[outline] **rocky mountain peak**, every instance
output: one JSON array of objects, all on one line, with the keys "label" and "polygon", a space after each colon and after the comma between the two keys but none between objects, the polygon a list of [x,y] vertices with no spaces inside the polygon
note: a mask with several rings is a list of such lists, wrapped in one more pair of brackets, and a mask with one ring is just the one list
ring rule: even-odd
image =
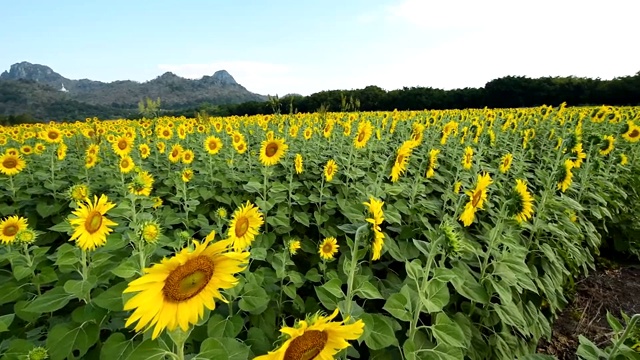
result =
[{"label": "rocky mountain peak", "polygon": [[214,73],[212,77],[213,82],[219,83],[225,85],[238,85],[238,84],[232,76],[225,70],[219,70]]}]

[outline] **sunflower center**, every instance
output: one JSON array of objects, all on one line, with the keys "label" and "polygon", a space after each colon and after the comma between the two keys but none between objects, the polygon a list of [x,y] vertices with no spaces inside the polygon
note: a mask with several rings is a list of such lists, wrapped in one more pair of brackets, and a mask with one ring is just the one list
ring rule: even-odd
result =
[{"label": "sunflower center", "polygon": [[471,156],[470,154],[466,154],[465,157],[465,163],[471,163]]},{"label": "sunflower center", "polygon": [[168,137],[170,134],[168,130],[164,130],[163,132],[163,136]]},{"label": "sunflower center", "polygon": [[400,164],[403,163],[405,156],[402,154],[401,154],[397,156],[396,163]]},{"label": "sunflower center", "polygon": [[18,226],[15,225],[15,224],[11,224],[3,228],[3,235],[8,237],[12,237],[16,235],[18,231]]},{"label": "sunflower center", "polygon": [[99,211],[93,210],[87,217],[85,221],[85,228],[88,233],[93,234],[99,230],[102,224],[103,219],[102,215]]},{"label": "sunflower center", "polygon": [[362,142],[364,139],[365,135],[364,131],[361,131],[358,136],[357,140],[358,142]]},{"label": "sunflower center", "polygon": [[215,141],[211,141],[210,143],[209,141],[209,146],[208,146],[210,150],[215,150],[217,149],[217,145]]},{"label": "sunflower center", "polygon": [[241,237],[245,235],[249,228],[249,221],[247,217],[242,217],[236,221],[235,231],[236,237]]},{"label": "sunflower center", "polygon": [[174,149],[171,154],[173,157],[177,157],[178,155],[178,150],[176,149]]},{"label": "sunflower center", "polygon": [[2,164],[4,168],[11,169],[16,168],[18,163],[16,159],[12,158],[8,158],[4,160]]},{"label": "sunflower center", "polygon": [[278,149],[278,145],[275,143],[270,143],[266,146],[265,151],[265,155],[268,157],[272,157],[277,153]]},{"label": "sunflower center", "polygon": [[123,168],[127,168],[129,167],[129,163],[128,159],[123,159],[121,162],[121,167]]},{"label": "sunflower center", "polygon": [[326,254],[332,253],[333,247],[334,246],[330,243],[325,243],[322,248],[322,252]]},{"label": "sunflower center", "polygon": [[120,140],[119,140],[118,144],[118,148],[121,150],[125,150],[127,148],[127,144],[126,140],[122,139]]},{"label": "sunflower center", "polygon": [[315,359],[325,346],[328,340],[328,335],[325,331],[312,330],[304,331],[304,334],[292,340],[287,349],[284,355],[284,360],[310,360]]},{"label": "sunflower center", "polygon": [[210,258],[201,255],[187,261],[186,263],[177,267],[168,276],[162,290],[165,300],[176,303],[188,300],[200,293],[208,284],[214,273],[214,264]]},{"label": "sunflower center", "polygon": [[630,138],[635,138],[639,136],[640,136],[640,131],[638,129],[634,129],[629,135]]},{"label": "sunflower center", "polygon": [[482,191],[480,190],[478,190],[474,192],[472,198],[472,205],[475,209],[479,203],[482,197]]},{"label": "sunflower center", "polygon": [[58,138],[58,134],[55,132],[49,132],[48,135],[49,139],[54,140],[56,140]]}]

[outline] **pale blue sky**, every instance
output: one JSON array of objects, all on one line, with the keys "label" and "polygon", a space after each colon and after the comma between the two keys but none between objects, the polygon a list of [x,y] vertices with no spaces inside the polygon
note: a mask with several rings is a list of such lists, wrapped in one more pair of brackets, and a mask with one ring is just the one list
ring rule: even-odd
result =
[{"label": "pale blue sky", "polygon": [[636,0],[609,0],[600,5],[570,0],[513,1],[509,0],[449,0],[351,0],[295,1],[291,0],[249,1],[132,1],[23,0],[2,2],[2,24],[0,28],[0,71],[8,70],[11,64],[22,61],[48,65],[55,71],[71,79],[87,78],[104,81],[124,80],[147,81],[169,70],[183,77],[198,78],[224,68],[251,91],[263,94],[311,93],[323,90],[360,88],[369,85],[377,85],[389,90],[406,86],[430,86],[444,88],[479,86],[494,78],[507,75],[547,76],[568,75],[608,78],[633,74],[640,70],[638,40],[640,24],[634,17],[640,10]]}]

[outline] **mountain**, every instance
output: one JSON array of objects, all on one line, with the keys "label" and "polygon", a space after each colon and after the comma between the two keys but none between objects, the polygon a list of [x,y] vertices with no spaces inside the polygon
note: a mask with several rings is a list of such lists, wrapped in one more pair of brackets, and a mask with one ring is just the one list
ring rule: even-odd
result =
[{"label": "mountain", "polygon": [[[37,111],[39,117],[54,118],[36,106],[54,103],[64,103],[75,108],[82,108],[84,103],[87,109],[118,109],[114,113],[123,113],[122,109],[136,110],[138,102],[146,97],[154,99],[160,98],[164,109],[178,109],[192,107],[207,103],[212,105],[235,104],[250,101],[265,101],[267,97],[249,91],[241,85],[225,70],[216,71],[212,76],[206,76],[196,80],[182,78],[170,72],[165,73],[152,80],[143,83],[127,80],[108,83],[86,79],[75,80],[66,78],[44,65],[30,63],[26,61],[14,64],[0,75],[0,115],[8,115],[20,110],[9,103],[33,104],[27,108]],[[88,111],[86,116],[96,116]]]}]

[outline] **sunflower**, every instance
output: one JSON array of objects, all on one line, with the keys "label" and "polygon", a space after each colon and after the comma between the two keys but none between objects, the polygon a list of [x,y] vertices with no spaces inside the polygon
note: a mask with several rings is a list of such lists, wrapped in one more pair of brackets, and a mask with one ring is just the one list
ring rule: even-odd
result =
[{"label": "sunflower", "polygon": [[42,132],[42,139],[50,143],[58,143],[62,141],[63,140],[62,133],[57,129],[52,127]]},{"label": "sunflower", "polygon": [[294,161],[295,169],[295,170],[297,174],[301,174],[303,171],[303,159],[301,154],[296,154]]},{"label": "sunflower", "polygon": [[15,216],[10,216],[4,219],[0,222],[0,241],[4,244],[10,244],[14,242],[17,234],[22,231],[27,229],[28,226],[27,219],[14,215]]},{"label": "sunflower", "polygon": [[147,243],[156,243],[160,235],[161,231],[160,227],[156,221],[145,221],[139,228],[138,232],[138,236],[143,239]]},{"label": "sunflower", "polygon": [[119,164],[119,168],[120,172],[125,174],[130,172],[135,168],[135,164],[132,158],[128,155],[124,155],[120,160]]},{"label": "sunflower", "polygon": [[129,154],[131,151],[133,147],[133,140],[132,138],[125,135],[119,137],[113,142],[112,147],[114,151],[118,156],[123,157]]},{"label": "sunflower", "polygon": [[218,137],[212,136],[210,136],[205,139],[204,143],[205,149],[209,154],[214,155],[218,153],[221,150],[222,146],[222,142]]},{"label": "sunflower", "polygon": [[499,167],[499,171],[504,174],[505,173],[509,170],[512,164],[513,160],[513,156],[511,153],[507,153],[501,158]]},{"label": "sunflower", "polygon": [[374,240],[372,244],[372,260],[377,260],[380,258],[385,236],[382,232],[380,226],[384,219],[384,214],[382,209],[384,202],[371,197],[369,201],[364,203],[368,208],[371,218],[366,218],[366,221],[372,224],[372,230],[374,233]]},{"label": "sunflower", "polygon": [[89,155],[98,155],[100,149],[99,145],[95,144],[90,144],[86,151],[86,154]]},{"label": "sunflower", "polygon": [[619,165],[624,166],[628,164],[628,158],[626,154],[621,154],[623,153],[619,154]]},{"label": "sunflower", "polygon": [[133,180],[129,185],[129,192],[135,195],[146,196],[150,196],[152,189],[154,181],[152,174],[147,171],[140,171],[136,175]]},{"label": "sunflower", "polygon": [[527,186],[525,181],[521,179],[516,179],[516,185],[514,189],[514,194],[515,204],[512,209],[515,219],[520,223],[525,222],[533,216],[533,199],[532,195],[528,191]]},{"label": "sunflower", "polygon": [[158,139],[168,140],[172,138],[173,132],[171,128],[167,126],[159,126],[156,131]]},{"label": "sunflower", "polygon": [[68,192],[68,196],[73,200],[77,202],[84,201],[88,201],[89,199],[90,194],[88,186],[84,184],[76,184],[71,187]]},{"label": "sunflower", "polygon": [[222,219],[226,219],[227,215],[227,210],[225,208],[221,207],[216,210],[216,212],[217,216]]},{"label": "sunflower", "polygon": [[464,170],[465,169],[471,169],[473,162],[473,156],[474,152],[472,148],[468,145],[465,149],[465,151],[462,162]]},{"label": "sunflower", "polygon": [[148,144],[140,144],[138,150],[139,148],[139,152],[142,159],[145,159],[149,157],[151,152],[150,148]]},{"label": "sunflower", "polygon": [[431,149],[430,152],[429,158],[428,167],[426,175],[427,178],[432,178],[435,174],[435,170],[437,167],[437,157],[440,152],[440,150],[436,149]]},{"label": "sunflower", "polygon": [[287,335],[288,339],[276,350],[265,355],[258,356],[253,360],[290,360],[313,359],[324,360],[333,359],[336,354],[349,346],[348,340],[356,340],[363,334],[365,325],[362,320],[358,320],[351,324],[345,325],[346,320],[341,322],[332,321],[337,315],[340,309],[336,308],[332,314],[328,316],[323,316],[316,314],[305,320],[298,321],[294,327],[284,327],[280,329],[280,332]]},{"label": "sunflower", "polygon": [[157,149],[160,154],[164,154],[166,149],[166,144],[163,142],[161,141],[156,144]]},{"label": "sunflower", "polygon": [[171,149],[168,156],[169,160],[173,163],[176,163],[181,160],[181,156],[183,151],[184,151],[183,147],[179,144],[174,144]]},{"label": "sunflower", "polygon": [[272,166],[277,164],[288,149],[288,145],[284,143],[284,140],[280,138],[271,138],[263,141],[261,146],[259,158],[261,162],[264,166]]},{"label": "sunflower", "polygon": [[76,216],[68,221],[75,228],[70,240],[75,240],[77,245],[83,250],[93,250],[105,244],[107,235],[114,230],[108,226],[115,226],[119,225],[103,215],[116,205],[108,201],[108,197],[102,193],[99,199],[94,194],[94,203],[89,202],[78,205],[80,207],[71,213]]},{"label": "sunflower", "polygon": [[373,125],[368,121],[361,121],[358,125],[358,129],[356,135],[354,139],[354,146],[358,149],[364,148],[372,135],[373,131]]},{"label": "sunflower", "polygon": [[239,154],[243,154],[246,152],[247,148],[246,142],[243,140],[237,143],[233,143],[234,148],[237,152]]},{"label": "sunflower", "polygon": [[145,274],[141,277],[130,282],[123,293],[137,293],[124,304],[124,311],[134,310],[124,325],[128,327],[137,322],[135,331],[147,330],[154,327],[151,339],[157,338],[163,330],[173,331],[179,327],[184,331],[188,330],[190,325],[195,324],[202,318],[205,307],[210,310],[215,310],[215,298],[227,302],[219,290],[233,288],[239,281],[233,276],[245,269],[249,256],[249,252],[227,252],[232,241],[226,240],[210,243],[214,236],[207,236],[202,243],[194,240],[195,249],[185,248],[174,256],[163,260],[144,270]]},{"label": "sunflower", "polygon": [[292,255],[296,255],[298,250],[301,248],[301,244],[299,240],[290,240],[288,244],[288,250],[291,256]]},{"label": "sunflower", "polygon": [[34,152],[37,154],[41,154],[46,150],[46,146],[45,145],[41,143],[37,143],[34,147]]},{"label": "sunflower", "polygon": [[289,136],[293,138],[296,138],[299,130],[299,127],[296,125],[292,125],[289,129]]},{"label": "sunflower", "polygon": [[21,172],[25,168],[26,164],[25,160],[18,154],[13,155],[6,153],[0,157],[0,171],[3,175],[13,176]]},{"label": "sunflower", "polygon": [[331,182],[334,176],[337,172],[338,171],[338,167],[336,163],[333,159],[329,159],[324,168],[324,175],[327,181]]},{"label": "sunflower", "polygon": [[20,154],[20,151],[18,149],[14,148],[8,148],[5,150],[5,154],[10,155],[16,156]]},{"label": "sunflower", "polygon": [[457,180],[454,184],[454,193],[458,194],[460,191],[462,186],[462,182],[458,181]]},{"label": "sunflower", "polygon": [[243,134],[237,131],[234,131],[232,135],[232,141],[234,145],[244,142],[245,142],[245,139]]},{"label": "sunflower", "polygon": [[305,140],[309,140],[312,136],[313,135],[313,131],[312,128],[308,127],[304,130],[303,136]]},{"label": "sunflower", "polygon": [[154,196],[152,200],[153,202],[152,208],[156,209],[160,208],[163,204],[162,198],[161,198],[157,196],[155,198]]},{"label": "sunflower", "polygon": [[321,258],[325,260],[329,260],[333,259],[336,253],[338,252],[339,246],[335,237],[329,237],[324,239],[322,243],[320,244],[318,252]]},{"label": "sunflower", "polygon": [[257,207],[247,201],[245,205],[239,207],[233,214],[229,225],[228,234],[228,239],[232,241],[233,245],[235,251],[241,251],[250,246],[258,232],[258,230],[264,222],[263,216]]},{"label": "sunflower", "polygon": [[34,230],[27,228],[19,231],[15,236],[14,240],[20,243],[25,244],[32,244],[36,239],[38,235]]},{"label": "sunflower", "polygon": [[190,164],[193,162],[194,158],[194,154],[192,150],[188,149],[182,152],[182,156],[181,159],[184,164]]},{"label": "sunflower", "polygon": [[33,148],[29,145],[23,145],[20,150],[22,154],[27,155],[29,155],[33,153]]},{"label": "sunflower", "polygon": [[574,164],[572,160],[569,159],[565,160],[563,168],[561,170],[558,183],[557,188],[563,192],[565,192],[571,184],[573,175],[572,171]]},{"label": "sunflower", "polygon": [[599,150],[600,155],[605,156],[609,155],[613,150],[614,148],[615,138],[611,135],[607,135],[603,136],[603,141],[601,146]]},{"label": "sunflower", "polygon": [[396,182],[399,178],[406,170],[408,162],[413,150],[417,144],[412,140],[406,140],[400,147],[397,151],[396,158],[393,166],[391,172],[391,178],[392,182]]},{"label": "sunflower", "polygon": [[98,160],[98,159],[97,155],[93,155],[87,154],[85,158],[85,166],[88,170],[89,169],[95,166]]},{"label": "sunflower", "polygon": [[464,226],[470,226],[475,219],[475,214],[478,209],[482,209],[487,197],[487,188],[493,182],[489,174],[485,173],[486,174],[478,175],[475,189],[472,191],[468,191],[465,193],[469,196],[469,200],[459,218],[459,220],[463,222]]},{"label": "sunflower", "polygon": [[622,134],[622,136],[626,141],[631,142],[637,142],[640,138],[640,126],[635,125],[632,121],[628,121],[626,127],[627,127],[626,131]]},{"label": "sunflower", "polygon": [[58,160],[61,161],[65,159],[66,157],[68,147],[67,146],[64,142],[61,142],[58,146],[56,151],[57,157]]},{"label": "sunflower", "polygon": [[181,178],[184,183],[190,182],[194,175],[193,170],[190,168],[185,168],[182,172],[181,174]]},{"label": "sunflower", "polygon": [[572,151],[575,155],[577,159],[573,160],[575,169],[576,168],[580,168],[581,165],[583,161],[586,157],[586,153],[584,153],[582,143],[580,142],[573,147]]}]

